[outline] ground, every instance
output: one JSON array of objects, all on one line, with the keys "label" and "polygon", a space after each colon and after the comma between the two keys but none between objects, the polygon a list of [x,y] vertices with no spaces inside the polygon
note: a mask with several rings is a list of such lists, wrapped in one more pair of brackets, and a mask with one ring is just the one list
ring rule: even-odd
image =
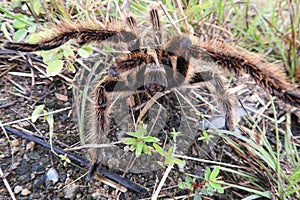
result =
[{"label": "ground", "polygon": [[[71,164],[54,154],[50,149],[14,135],[8,131],[4,131],[5,125],[21,132],[29,132],[34,133],[46,143],[50,143],[49,124],[43,117],[39,117],[35,123],[29,118],[39,105],[45,105],[45,110],[49,112],[54,111],[53,145],[65,149],[80,146],[79,122],[74,115],[78,110],[78,103],[74,97],[74,89],[78,84],[74,77],[83,72],[77,71],[64,70],[60,75],[46,79],[41,72],[45,70],[40,57],[33,54],[21,54],[7,50],[0,49],[0,129],[0,167],[3,174],[0,192],[0,199],[12,199],[14,194],[17,199],[137,199],[150,198],[154,189],[162,178],[166,170],[166,166],[155,171],[136,173],[126,173],[107,167],[104,162],[103,167],[120,176],[146,188],[148,192],[138,193],[126,188],[119,187],[117,183],[110,182],[114,187],[109,186],[108,180],[102,177],[88,182],[85,176],[89,168],[83,166],[71,159]],[[232,141],[212,133],[215,138],[209,141],[209,145],[205,145],[205,141],[197,140],[198,136],[203,136],[203,132],[197,130],[192,143],[184,154],[190,158],[180,157],[187,162],[183,172],[175,164],[164,184],[159,198],[168,199],[183,199],[194,198],[195,192],[188,189],[179,189],[178,183],[186,180],[187,174],[204,177],[206,167],[213,169],[217,166],[222,166],[220,177],[224,182],[270,192],[270,198],[279,198],[277,192],[275,181],[270,178],[276,172],[267,165],[263,159],[253,152],[252,146],[245,141],[236,137],[230,137]],[[274,120],[274,112],[271,105],[269,95],[254,83],[246,74],[238,78],[232,75],[228,80],[229,92],[237,96],[234,100],[236,104],[235,108],[238,118],[246,115],[244,110],[238,103],[237,99],[246,106],[249,113],[259,125],[267,136],[271,148],[276,152],[276,145],[280,144],[280,150],[285,149],[287,145],[284,141],[284,132],[290,128],[293,134],[293,139],[299,146],[299,120],[297,110],[274,98],[277,115],[277,120]],[[202,194],[202,199],[241,199],[253,194],[247,190],[225,184],[221,186],[225,189],[224,195],[216,192],[212,196]],[[250,131],[246,128],[252,129],[253,122],[247,118],[242,120],[241,124],[243,129],[239,134],[244,135],[255,132],[252,136],[254,141],[258,143],[262,142],[260,131]],[[280,161],[282,169],[289,175],[293,173],[293,166],[283,157]],[[86,159],[90,158],[87,149],[73,149],[71,153],[78,155]],[[168,124],[178,124],[177,113],[170,113]],[[205,107],[199,107],[204,103],[195,97],[194,102],[200,112],[207,112]],[[199,186],[205,183],[202,178],[196,178],[193,183]],[[226,169],[231,169],[244,175],[249,175],[248,180]],[[178,105],[171,96],[166,95],[172,105]],[[195,91],[199,94],[210,90],[197,88]],[[110,142],[115,141],[118,136],[118,132],[112,136]],[[278,143],[275,130],[279,130],[280,141]],[[2,43],[7,41],[2,33],[1,38]],[[211,121],[218,121],[219,117],[213,116]],[[268,145],[263,144],[261,149],[267,149]],[[236,143],[240,145],[239,147],[229,146]],[[58,180],[49,180],[49,177],[58,178]],[[158,135],[161,139],[168,136]],[[297,192],[292,198],[296,199]],[[10,188],[13,194],[8,193]],[[275,127],[278,122],[279,129]]]}]

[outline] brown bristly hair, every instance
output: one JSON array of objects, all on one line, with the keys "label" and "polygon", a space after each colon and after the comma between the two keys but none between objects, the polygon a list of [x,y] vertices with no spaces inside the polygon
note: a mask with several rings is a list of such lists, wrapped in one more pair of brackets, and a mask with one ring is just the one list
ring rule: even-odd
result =
[{"label": "brown bristly hair", "polygon": [[293,85],[286,79],[286,75],[283,71],[278,65],[266,62],[262,57],[263,56],[257,54],[247,53],[243,50],[239,48],[224,42],[217,40],[209,40],[205,41],[200,41],[199,45],[195,45],[190,49],[194,49],[190,52],[195,56],[200,58],[203,60],[211,61],[219,65],[223,69],[230,72],[233,72],[238,75],[245,73],[249,74],[259,85],[265,89],[271,94],[288,103],[296,106],[300,106],[300,94],[294,91],[299,89],[299,86]]}]

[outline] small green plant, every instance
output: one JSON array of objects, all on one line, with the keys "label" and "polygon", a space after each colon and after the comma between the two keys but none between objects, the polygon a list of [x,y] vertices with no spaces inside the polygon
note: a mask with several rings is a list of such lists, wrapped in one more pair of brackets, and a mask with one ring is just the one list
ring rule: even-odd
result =
[{"label": "small green plant", "polygon": [[212,134],[208,134],[207,130],[203,130],[203,136],[199,137],[198,140],[202,140],[208,145],[212,138],[213,140],[214,136]]},{"label": "small green plant", "polygon": [[122,141],[126,144],[130,146],[130,150],[134,151],[135,150],[136,157],[138,157],[143,153],[150,155],[151,155],[151,150],[150,146],[147,145],[147,143],[155,143],[159,142],[159,139],[155,137],[145,135],[147,134],[147,126],[141,122],[138,125],[137,131],[135,132],[127,132],[126,134],[132,137],[128,138],[122,138]]},{"label": "small green plant", "polygon": [[153,146],[158,153],[162,156],[163,156],[165,160],[164,159],[164,163],[160,162],[158,163],[163,166],[175,164],[181,165],[185,165],[185,162],[179,159],[174,157],[173,155],[174,151],[174,147],[170,147],[166,153],[163,149],[163,148],[156,144],[153,144]]},{"label": "small green plant", "polygon": [[[160,162],[158,162],[161,166],[174,165],[172,164],[183,165],[184,167],[185,163],[185,162],[179,159],[174,157],[174,147],[170,147],[166,153],[163,149],[163,148],[156,144],[153,144],[153,146],[158,153],[163,157],[165,158],[164,163]],[[174,143],[176,143],[176,139],[179,134],[181,134],[182,133],[177,131],[173,128],[171,132],[170,132],[173,138]]]},{"label": "small green plant", "polygon": [[[39,42],[43,38],[47,38],[53,34],[53,30],[45,28],[44,27],[43,31],[37,32],[38,24],[34,21],[34,17],[25,15],[21,13],[15,14],[11,12],[0,7],[0,11],[6,14],[6,18],[14,18],[11,24],[7,22],[1,24],[1,30],[7,39],[16,42],[22,42],[35,43]],[[42,51],[41,54],[43,61],[47,66],[46,72],[48,76],[55,76],[60,74],[65,65],[65,69],[75,71],[74,62],[75,57],[87,58],[93,52],[92,48],[88,45],[84,45],[78,49],[74,49],[71,45],[71,42],[69,42],[55,49],[47,51]],[[41,14],[45,14],[42,4],[36,0],[32,0],[26,7],[22,7],[22,10],[27,11],[30,7],[30,9],[37,17]],[[12,37],[11,36],[10,32],[13,32]]]},{"label": "small green plant", "polygon": [[[43,62],[48,65],[47,70],[47,75],[51,76],[55,76],[59,74],[62,70],[64,66],[65,65],[67,69],[69,69],[75,71],[75,68],[72,61],[77,55],[74,54],[75,49],[73,49],[70,42],[69,42],[57,48],[49,51],[42,51]],[[87,58],[92,52],[92,48],[87,45],[83,46],[77,50],[78,55],[83,58]]]},{"label": "small green plant", "polygon": [[62,155],[58,155],[61,160],[62,162],[63,160],[63,165],[66,167],[70,162],[71,164],[71,160],[69,159],[67,154],[64,155],[60,154]]},{"label": "small green plant", "polygon": [[54,133],[54,120],[53,113],[50,112],[50,113],[46,110],[45,109],[45,105],[44,104],[37,106],[32,113],[31,119],[34,124],[40,116],[43,116],[45,121],[48,123],[49,127],[49,135],[51,148],[52,150],[52,140]]},{"label": "small green plant", "polygon": [[217,192],[223,194],[224,192],[224,188],[220,185],[225,183],[221,179],[221,177],[219,177],[220,167],[215,167],[212,172],[208,166],[205,170],[204,176],[204,180],[202,182],[198,183],[196,182],[195,178],[191,178],[190,176],[186,176],[184,182],[179,182],[177,186],[181,189],[187,189],[195,193],[194,199],[196,200],[201,199],[200,194],[204,195],[208,195],[211,196]]},{"label": "small green plant", "polygon": [[[9,16],[13,18],[13,20],[12,24],[6,22],[1,24],[1,30],[7,39],[15,41],[14,42],[26,41],[24,42],[37,42],[33,39],[37,38],[37,37],[33,35],[35,34],[37,25],[33,21],[33,17],[29,17],[20,13],[16,14],[10,13],[10,12],[3,9],[0,9],[2,11],[8,15]],[[14,29],[16,30],[11,39],[10,32]]]}]

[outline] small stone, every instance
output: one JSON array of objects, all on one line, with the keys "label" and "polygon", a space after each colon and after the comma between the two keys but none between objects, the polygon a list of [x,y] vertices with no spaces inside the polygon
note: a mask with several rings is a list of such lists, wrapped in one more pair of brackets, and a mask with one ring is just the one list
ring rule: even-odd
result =
[{"label": "small stone", "polygon": [[4,143],[6,146],[7,140],[6,138],[0,138],[0,145],[2,146]]},{"label": "small stone", "polygon": [[16,147],[19,146],[20,142],[19,140],[15,139],[16,140],[12,140],[11,143],[12,147]]},{"label": "small stone", "polygon": [[47,173],[47,179],[53,181],[51,182],[56,183],[58,181],[59,177],[57,176],[59,176],[57,171],[53,168],[52,169],[51,167]]},{"label": "small stone", "polygon": [[98,197],[102,197],[100,196],[104,193],[100,191],[102,190],[96,189],[96,191],[92,193],[92,195],[91,196],[95,199],[100,198]]},{"label": "small stone", "polygon": [[61,101],[65,101],[64,102],[68,101],[68,96],[57,93],[55,93],[56,98]]},{"label": "small stone", "polygon": [[81,199],[82,195],[81,193],[77,193],[76,195],[76,199]]},{"label": "small stone", "polygon": [[20,147],[14,146],[11,148],[11,153],[14,155],[20,151]]},{"label": "small stone", "polygon": [[28,150],[33,151],[34,149],[35,143],[31,141],[32,142],[27,143],[26,146],[26,151],[30,151]]},{"label": "small stone", "polygon": [[77,192],[77,190],[78,186],[74,184],[73,185],[69,185],[69,186],[65,188],[64,193],[65,193],[64,198],[69,199],[74,199]]},{"label": "small stone", "polygon": [[22,190],[21,195],[26,196],[30,194],[31,192],[31,191],[25,188],[25,189]]},{"label": "small stone", "polygon": [[219,129],[225,126],[225,117],[221,116],[223,117],[216,117],[211,120],[210,128],[215,129],[213,128]]},{"label": "small stone", "polygon": [[179,172],[184,172],[185,166],[186,165],[178,164],[177,164]]},{"label": "small stone", "polygon": [[16,194],[17,194],[21,192],[23,188],[22,186],[17,185],[16,187],[15,185],[14,192]]}]

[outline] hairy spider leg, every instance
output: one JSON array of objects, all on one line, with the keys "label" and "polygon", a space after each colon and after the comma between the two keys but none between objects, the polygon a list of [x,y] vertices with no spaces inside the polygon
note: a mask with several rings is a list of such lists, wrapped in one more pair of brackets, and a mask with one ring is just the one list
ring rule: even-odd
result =
[{"label": "hairy spider leg", "polygon": [[81,45],[90,42],[101,42],[105,41],[124,42],[128,42],[135,41],[131,48],[139,48],[139,40],[135,34],[129,31],[123,30],[110,30],[92,29],[81,27],[68,30],[67,29],[53,37],[49,39],[35,44],[23,43],[18,43],[8,42],[4,44],[4,48],[16,50],[26,52],[31,52],[43,50],[50,50],[58,47],[73,39]]},{"label": "hairy spider leg", "polygon": [[162,44],[162,35],[160,22],[158,12],[156,9],[152,9],[150,12],[150,21],[151,21],[154,32],[155,48],[156,49],[160,49]]},{"label": "hairy spider leg", "polygon": [[214,42],[204,41],[198,45],[192,45],[189,50],[189,54],[195,58],[216,63],[218,65],[225,70],[232,72],[240,76],[243,72],[248,74],[263,88],[267,90],[270,94],[275,96],[287,103],[293,106],[300,107],[300,94],[295,93],[293,87],[284,79],[285,75],[279,72],[278,66],[270,64],[266,64],[265,61],[260,59],[255,56],[250,55],[252,54],[247,54],[237,49],[222,42]]},{"label": "hairy spider leg", "polygon": [[[99,144],[108,143],[107,136],[108,131],[109,133],[109,125],[108,110],[110,103],[110,97],[109,93],[115,91],[116,84],[122,84],[122,89],[129,91],[130,89],[125,81],[121,81],[119,77],[113,77],[109,75],[105,75],[105,76],[96,86],[94,92],[94,100],[93,113],[91,117],[91,133],[88,139],[91,144]],[[89,173],[87,177],[88,180],[92,180],[93,178],[98,172],[97,168],[100,166],[99,159],[100,154],[101,155],[101,148],[93,148],[95,149],[90,149],[90,153],[92,161],[92,165],[90,167]]]}]

